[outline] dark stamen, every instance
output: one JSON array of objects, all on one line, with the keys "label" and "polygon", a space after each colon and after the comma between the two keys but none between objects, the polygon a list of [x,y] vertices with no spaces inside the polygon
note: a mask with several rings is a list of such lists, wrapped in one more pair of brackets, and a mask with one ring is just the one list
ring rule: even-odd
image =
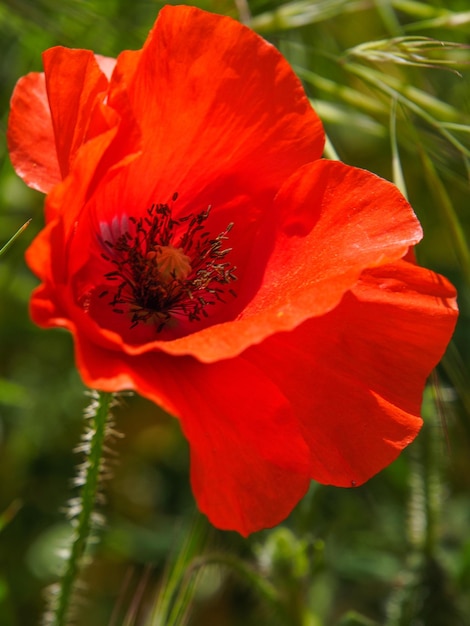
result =
[{"label": "dark stamen", "polygon": [[[115,313],[128,314],[130,318],[130,328],[134,328],[141,322],[153,322],[158,333],[182,317],[192,322],[208,316],[207,308],[224,301],[225,291],[235,298],[236,294],[232,288],[226,289],[226,285],[236,280],[235,267],[224,259],[233,248],[222,248],[234,224],[230,224],[214,239],[204,223],[210,215],[210,207],[198,214],[191,214],[174,220],[169,204],[154,204],[146,211],[146,215],[140,218],[129,216],[126,221],[126,229],[113,242],[107,239],[102,242],[107,251],[100,256],[115,267],[103,276],[110,282],[120,281],[110,294],[109,290],[103,290],[98,297],[112,296],[109,303]],[[175,193],[171,199],[175,202],[179,194]],[[171,264],[164,267],[162,259]]]}]

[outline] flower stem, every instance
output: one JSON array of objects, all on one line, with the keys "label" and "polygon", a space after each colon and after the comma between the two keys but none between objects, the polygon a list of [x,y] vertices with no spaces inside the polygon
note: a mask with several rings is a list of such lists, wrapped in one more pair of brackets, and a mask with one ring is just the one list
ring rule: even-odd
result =
[{"label": "flower stem", "polygon": [[91,421],[82,438],[82,444],[78,450],[85,452],[86,459],[79,469],[76,483],[81,486],[81,491],[78,501],[78,506],[74,503],[71,508],[71,516],[75,518],[75,525],[72,543],[60,584],[59,590],[52,609],[52,618],[50,622],[52,626],[65,626],[68,620],[70,608],[78,574],[82,563],[92,530],[96,524],[95,505],[98,497],[103,467],[103,450],[107,432],[107,425],[113,401],[113,394],[94,392],[91,402],[84,414]]}]

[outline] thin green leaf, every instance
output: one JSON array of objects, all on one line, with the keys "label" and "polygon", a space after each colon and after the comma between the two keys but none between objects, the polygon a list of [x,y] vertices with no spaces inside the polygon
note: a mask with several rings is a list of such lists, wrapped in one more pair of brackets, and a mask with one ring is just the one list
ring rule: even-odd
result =
[{"label": "thin green leaf", "polygon": [[317,113],[324,123],[337,125],[349,128],[353,126],[358,129],[366,135],[382,138],[386,136],[386,130],[382,125],[370,117],[342,105],[328,101],[320,100],[311,100],[312,105]]},{"label": "thin green leaf", "polygon": [[294,65],[294,70],[300,78],[311,85],[317,90],[322,92],[332,97],[333,101],[337,102],[339,100],[345,103],[372,115],[388,115],[388,109],[384,103],[358,90],[345,85],[340,84],[334,81],[302,67]]},{"label": "thin green leaf", "polygon": [[265,12],[252,18],[250,22],[250,27],[254,30],[263,34],[298,28],[310,24],[320,23],[342,14],[360,12],[369,7],[369,3],[365,0],[323,0],[313,3],[309,0],[298,0],[300,1],[289,2],[272,11]]},{"label": "thin green leaf", "polygon": [[325,135],[325,139],[324,156],[329,159],[339,161],[340,159],[328,135]]},{"label": "thin green leaf", "polygon": [[428,113],[428,117],[433,117],[437,120],[451,122],[462,122],[462,112],[454,107],[423,91],[406,83],[405,81],[380,71],[354,63],[346,62],[344,66],[346,70],[360,77],[373,86],[375,86],[392,96],[396,95],[400,99],[410,108],[415,104],[415,111],[418,112],[417,106],[423,112]]},{"label": "thin green leaf", "polygon": [[382,21],[389,33],[395,36],[400,35],[402,31],[402,27],[398,19],[390,0],[374,0],[374,2],[377,12],[381,18]]},{"label": "thin green leaf", "polygon": [[405,25],[404,30],[410,32],[444,28],[453,29],[459,28],[462,32],[462,26],[467,26],[466,31],[468,31],[468,27],[470,24],[470,11],[464,12],[447,12],[447,13],[434,18],[415,22]]},{"label": "thin green leaf", "polygon": [[31,217],[27,222],[22,225],[18,230],[9,240],[0,250],[0,256],[5,253],[8,249],[23,232],[28,226],[31,221]]},{"label": "thin green leaf", "polygon": [[435,169],[434,165],[422,146],[417,142],[418,151],[422,161],[426,178],[436,200],[436,206],[441,209],[441,214],[444,220],[449,233],[452,239],[453,246],[461,268],[462,273],[468,285],[470,285],[470,249],[465,234],[464,230],[455,211],[451,200],[444,185]]},{"label": "thin green leaf", "polygon": [[196,571],[192,570],[192,562],[199,556],[206,543],[208,535],[208,525],[201,515],[197,515],[184,542],[180,551],[167,565],[167,570],[149,620],[149,626],[159,626],[163,624],[167,626],[182,626],[185,622],[193,596],[196,582],[192,575]]},{"label": "thin green leaf", "polygon": [[[361,66],[357,64],[347,63],[344,67],[353,74],[360,77],[372,86],[395,98],[406,107],[424,120],[440,134],[464,156],[470,157],[470,149],[465,146],[453,135],[443,127],[441,119],[435,117],[436,115],[444,117],[450,117],[449,121],[461,121],[462,116],[458,111],[427,94],[421,91],[406,85],[396,79],[379,72]],[[432,112],[427,111],[422,107],[424,106]],[[421,102],[419,104],[415,103],[417,99]]]},{"label": "thin green leaf", "polygon": [[367,42],[348,49],[346,57],[355,57],[369,62],[380,63],[392,63],[434,69],[444,69],[461,76],[460,72],[455,68],[468,66],[470,62],[466,59],[451,56],[453,52],[469,49],[466,45],[453,42],[441,41],[427,37],[405,36],[388,39]]},{"label": "thin green leaf", "polygon": [[450,12],[449,11],[432,5],[428,3],[414,0],[391,0],[392,6],[396,9],[410,16],[421,18],[433,18],[437,16],[446,15]]},{"label": "thin green leaf", "polygon": [[400,190],[405,197],[408,197],[407,192],[406,185],[401,164],[398,147],[396,131],[396,115],[397,103],[396,99],[393,99],[390,114],[390,133],[392,157],[392,162],[393,180],[395,184]]}]

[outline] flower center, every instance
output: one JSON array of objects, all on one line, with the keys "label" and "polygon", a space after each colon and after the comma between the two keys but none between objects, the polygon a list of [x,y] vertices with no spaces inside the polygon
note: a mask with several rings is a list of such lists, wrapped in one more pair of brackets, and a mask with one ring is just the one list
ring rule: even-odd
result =
[{"label": "flower center", "polygon": [[141,322],[154,324],[157,332],[185,320],[193,322],[209,316],[209,309],[219,302],[224,302],[225,292],[236,295],[228,285],[236,279],[234,266],[225,260],[231,249],[222,247],[233,224],[229,224],[226,229],[215,238],[211,236],[204,223],[209,216],[210,208],[198,214],[190,214],[181,218],[173,218],[169,204],[153,204],[141,218],[123,216],[120,223],[115,219],[111,225],[102,224],[100,242],[102,249],[102,258],[114,267],[103,275],[110,287],[99,293],[99,298],[106,299],[114,313],[129,315],[131,330]]},{"label": "flower center", "polygon": [[174,280],[185,280],[190,274],[192,270],[190,257],[185,254],[183,248],[176,248],[171,245],[166,246],[157,246],[157,248],[147,253],[146,257],[149,262],[155,264],[155,278],[167,284]]}]

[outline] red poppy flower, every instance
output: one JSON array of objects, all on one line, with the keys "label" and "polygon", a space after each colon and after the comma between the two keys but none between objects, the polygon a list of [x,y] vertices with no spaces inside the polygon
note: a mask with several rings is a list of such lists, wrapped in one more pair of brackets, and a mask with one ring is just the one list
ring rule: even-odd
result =
[{"label": "red poppy flower", "polygon": [[108,391],[135,389],[178,417],[190,444],[192,485],[200,508],[218,526],[245,534],[280,522],[306,492],[311,479],[339,486],[358,486],[391,462],[421,429],[420,400],[427,375],[440,358],[451,335],[456,317],[455,292],[444,278],[404,260],[409,248],[421,239],[421,228],[409,205],[392,184],[365,171],[321,159],[324,137],[320,122],[288,64],[274,48],[237,22],[190,7],[163,8],[142,50],[122,53],[116,61],[95,57],[90,51],[55,48],[44,53],[44,74],[30,74],[19,81],[13,96],[8,138],[13,165],[28,184],[47,193],[46,225],[27,252],[28,264],[42,281],[32,296],[31,315],[38,325],[67,327],[74,336],[78,367],[86,385]]}]

